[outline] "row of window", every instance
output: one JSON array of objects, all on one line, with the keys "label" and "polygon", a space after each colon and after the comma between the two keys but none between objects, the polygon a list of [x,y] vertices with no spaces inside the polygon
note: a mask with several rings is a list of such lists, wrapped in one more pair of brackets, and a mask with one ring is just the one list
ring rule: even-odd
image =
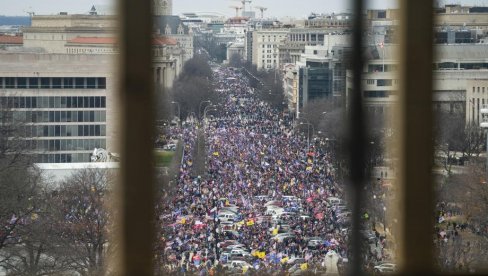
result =
[{"label": "row of window", "polygon": [[479,92],[485,93],[485,87],[472,87],[472,91],[473,93],[476,92],[481,93]]},{"label": "row of window", "polygon": [[385,98],[395,94],[394,91],[364,91],[364,97],[371,98]]},{"label": "row of window", "polygon": [[367,79],[366,82],[369,85],[374,85],[376,81],[376,86],[393,86],[393,80],[395,84],[398,84],[398,80],[386,79],[376,79],[378,80],[372,79]]},{"label": "row of window", "polygon": [[67,137],[78,136],[82,137],[91,136],[106,136],[106,125],[48,125],[27,125],[19,128],[19,136],[28,138],[35,137]]},{"label": "row of window", "polygon": [[106,139],[57,139],[55,140],[32,140],[33,144],[31,148],[41,152],[52,151],[91,151],[95,148],[106,148]]},{"label": "row of window", "polygon": [[106,97],[102,96],[80,97],[66,97],[62,96],[40,97],[18,97],[0,97],[0,106],[11,108],[106,108]]},{"label": "row of window", "polygon": [[94,148],[106,148],[106,139],[65,139],[43,140],[35,140],[23,140],[19,142],[22,143],[22,147],[27,150],[40,152],[44,153],[48,151],[93,151]]},{"label": "row of window", "polygon": [[38,163],[73,163],[90,162],[91,153],[77,153],[75,154],[39,154],[35,156],[35,161]]},{"label": "row of window", "polygon": [[388,64],[383,65],[381,64],[371,64],[369,65],[368,66],[368,71],[369,73],[374,72],[394,72],[398,71],[398,65]]},{"label": "row of window", "polygon": [[13,111],[13,119],[15,122],[38,123],[68,122],[106,122],[106,111]]},{"label": "row of window", "polygon": [[488,69],[488,62],[477,62],[469,63],[465,62],[461,63],[453,62],[439,62],[441,63],[436,63],[434,64],[434,68],[441,69],[458,69],[471,70],[476,69],[474,70],[484,69]]},{"label": "row of window", "polygon": [[106,89],[106,77],[0,77],[0,88],[13,89]]}]

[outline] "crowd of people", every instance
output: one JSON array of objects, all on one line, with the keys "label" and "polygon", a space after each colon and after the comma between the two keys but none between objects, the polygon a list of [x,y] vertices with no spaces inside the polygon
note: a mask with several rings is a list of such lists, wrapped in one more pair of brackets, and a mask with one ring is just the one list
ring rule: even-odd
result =
[{"label": "crowd of people", "polygon": [[[216,84],[222,100],[213,115],[213,119],[203,118],[200,125],[188,125],[180,131],[184,149],[180,172],[171,195],[161,201],[159,221],[163,233],[160,242],[164,251],[161,256],[165,271],[173,273],[192,273],[202,275],[212,275],[226,268],[243,273],[277,273],[288,271],[294,264],[298,271],[314,271],[337,270],[337,263],[346,262],[348,254],[347,239],[350,213],[342,203],[343,196],[341,183],[337,183],[331,158],[324,141],[316,137],[306,137],[310,132],[286,113],[279,112],[257,98],[246,77],[236,70],[219,66],[214,71]],[[206,174],[196,175],[192,168],[195,158],[198,128],[205,128],[205,144]],[[250,266],[228,267],[235,259]],[[238,245],[232,251],[230,245]],[[280,208],[280,213],[272,213]]]}]

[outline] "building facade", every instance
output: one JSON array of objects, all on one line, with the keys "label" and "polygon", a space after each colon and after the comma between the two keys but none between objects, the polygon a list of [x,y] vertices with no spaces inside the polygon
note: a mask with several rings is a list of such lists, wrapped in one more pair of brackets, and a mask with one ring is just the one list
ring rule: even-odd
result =
[{"label": "building facade", "polygon": [[334,63],[332,57],[328,55],[328,52],[326,48],[322,46],[306,46],[305,53],[301,55],[300,61],[296,63],[298,75],[298,92],[297,111],[299,110],[310,101],[332,97],[333,93],[333,73]]},{"label": "building facade", "polygon": [[252,59],[252,63],[256,65],[258,69],[263,70],[280,69],[279,51],[279,47],[284,43],[289,29],[271,29],[269,30],[257,30],[252,32],[253,39]]},{"label": "building facade", "polygon": [[153,0],[154,15],[159,16],[172,15],[173,13],[173,5],[172,0]]},{"label": "building facade", "polygon": [[103,148],[111,151],[115,150],[117,105],[117,98],[115,94],[114,63],[115,59],[113,55],[62,54],[1,52],[0,58],[0,100],[3,106],[13,113],[13,119],[26,124],[21,130],[21,136],[25,138],[27,150],[35,156],[35,160],[40,163],[56,163],[89,162],[94,148]]},{"label": "building facade", "polygon": [[24,29],[23,38],[23,46],[27,48],[37,48],[49,53],[67,53],[66,44],[70,41],[79,37],[113,37],[116,31],[115,27],[117,24],[116,17],[109,15],[99,15],[95,14],[85,15],[69,15],[65,13],[57,15],[37,15],[32,17],[32,25]]},{"label": "building facade", "polygon": [[[25,139],[26,148],[38,163],[70,163],[89,162],[94,148],[103,148],[111,152],[117,152],[116,143],[118,132],[119,105],[116,87],[116,64],[118,49],[114,26],[116,17],[96,14],[93,7],[89,15],[68,15],[64,13],[56,16],[32,16],[32,24],[23,35],[23,46],[0,50],[0,104],[10,112],[14,121],[24,124],[19,134]],[[184,62],[193,51],[186,53],[183,48],[193,48],[192,41],[186,28],[172,25],[171,34],[181,39],[179,40],[162,35],[155,35],[153,39],[153,65],[155,82],[170,86],[181,70]]]},{"label": "building facade", "polygon": [[[466,123],[479,125],[480,119],[480,110],[484,104],[488,104],[488,66],[486,57],[488,56],[488,45],[478,44],[461,45],[456,43],[455,45],[436,45],[437,58],[433,63],[434,72],[433,77],[433,102],[434,110],[445,112],[462,114],[465,118]],[[380,54],[375,58],[370,59],[365,65],[362,76],[362,96],[366,108],[372,112],[387,113],[397,99],[398,91],[397,61],[395,55],[397,45],[385,45],[385,50],[378,49],[372,53]],[[347,94],[352,93],[352,71],[347,71]]]}]

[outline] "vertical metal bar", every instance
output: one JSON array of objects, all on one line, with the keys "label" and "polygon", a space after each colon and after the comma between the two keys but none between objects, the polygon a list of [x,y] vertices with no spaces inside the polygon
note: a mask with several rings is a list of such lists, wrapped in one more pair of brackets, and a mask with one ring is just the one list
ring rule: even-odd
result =
[{"label": "vertical metal bar", "polygon": [[353,0],[353,50],[352,55],[353,77],[353,92],[349,94],[351,104],[349,112],[349,138],[349,159],[352,187],[351,186],[352,198],[352,226],[350,247],[352,250],[352,258],[351,275],[359,275],[363,274],[362,254],[360,230],[361,226],[361,218],[362,194],[365,181],[365,170],[366,166],[365,161],[365,125],[363,113],[361,78],[364,62],[362,53],[363,49],[363,0]]},{"label": "vertical metal bar", "polygon": [[120,105],[121,143],[120,149],[122,154],[121,169],[121,193],[119,214],[122,218],[119,238],[121,250],[119,258],[120,274],[125,275],[153,275],[153,215],[154,211],[153,166],[153,109],[153,74],[151,68],[152,16],[151,1],[119,0],[119,39],[120,43],[119,74]]},{"label": "vertical metal bar", "polygon": [[400,153],[399,159],[398,190],[397,197],[399,204],[399,211],[395,216],[399,221],[399,230],[397,238],[399,249],[398,261],[402,272],[408,275],[420,274],[430,274],[434,272],[433,231],[434,198],[433,181],[431,173],[433,162],[433,145],[432,132],[433,120],[432,109],[433,17],[433,0],[401,0],[400,51],[400,81],[399,102],[397,108],[399,137],[397,147]]}]

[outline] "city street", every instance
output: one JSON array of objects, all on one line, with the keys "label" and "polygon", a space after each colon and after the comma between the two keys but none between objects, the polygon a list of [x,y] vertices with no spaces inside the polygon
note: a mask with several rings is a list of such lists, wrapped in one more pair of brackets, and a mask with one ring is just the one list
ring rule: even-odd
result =
[{"label": "city street", "polygon": [[[184,144],[184,155],[180,172],[173,196],[161,200],[160,226],[164,230],[161,240],[164,251],[161,256],[164,269],[173,272],[214,273],[224,269],[229,272],[245,273],[289,271],[293,276],[306,271],[319,273],[337,271],[347,259],[347,239],[350,213],[343,200],[342,183],[336,183],[329,153],[325,151],[325,142],[315,138],[308,144],[307,137],[293,127],[291,116],[281,113],[258,100],[246,77],[239,72],[223,67],[214,68],[217,89],[223,99],[221,105],[212,108],[211,103],[204,104],[206,116],[200,126],[186,125],[182,131],[182,140]],[[197,128],[205,128],[205,175],[195,175],[193,168],[196,152]]]}]

